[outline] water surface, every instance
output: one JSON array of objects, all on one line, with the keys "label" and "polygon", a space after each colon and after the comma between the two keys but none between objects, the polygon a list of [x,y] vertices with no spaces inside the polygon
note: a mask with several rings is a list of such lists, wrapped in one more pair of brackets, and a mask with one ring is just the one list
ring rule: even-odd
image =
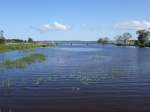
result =
[{"label": "water surface", "polygon": [[[149,112],[150,110],[150,48],[142,48],[142,49],[130,47],[103,46],[94,44],[92,45],[75,45],[71,46],[67,45],[61,45],[55,48],[37,48],[34,52],[43,53],[48,57],[47,60],[41,63],[35,63],[23,69],[0,69],[0,112]],[[12,52],[4,53],[0,53],[0,62],[2,62],[6,59],[15,59],[29,54],[33,52],[25,52],[14,51]]]}]

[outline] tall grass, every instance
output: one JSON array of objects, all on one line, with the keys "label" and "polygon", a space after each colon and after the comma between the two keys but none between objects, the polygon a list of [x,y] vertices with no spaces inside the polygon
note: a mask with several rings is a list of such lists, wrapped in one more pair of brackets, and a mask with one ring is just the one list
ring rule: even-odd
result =
[{"label": "tall grass", "polygon": [[14,43],[10,44],[0,44],[0,52],[4,52],[16,50],[23,50],[35,48],[40,47],[51,47],[54,45],[45,44],[31,43]]},{"label": "tall grass", "polygon": [[15,68],[24,68],[33,63],[37,62],[41,62],[46,60],[46,56],[44,54],[36,53],[37,54],[32,54],[28,56],[24,57],[14,60],[9,60],[9,59],[4,61],[1,65],[3,68],[10,68],[8,69]]}]

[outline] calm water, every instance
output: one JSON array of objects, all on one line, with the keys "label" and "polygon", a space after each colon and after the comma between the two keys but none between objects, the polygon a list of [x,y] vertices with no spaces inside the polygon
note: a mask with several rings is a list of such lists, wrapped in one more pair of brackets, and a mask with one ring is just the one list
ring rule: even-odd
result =
[{"label": "calm water", "polygon": [[39,63],[35,63],[31,65],[24,69],[0,69],[0,112],[150,112],[150,48],[143,48],[141,49],[130,47],[102,46],[93,44],[88,46],[82,45],[65,46],[61,46],[54,48],[39,48],[34,51],[28,51],[20,52],[18,51],[0,54],[0,62],[6,59],[15,59],[31,53],[32,52],[37,52],[44,53],[48,58],[45,62]]}]

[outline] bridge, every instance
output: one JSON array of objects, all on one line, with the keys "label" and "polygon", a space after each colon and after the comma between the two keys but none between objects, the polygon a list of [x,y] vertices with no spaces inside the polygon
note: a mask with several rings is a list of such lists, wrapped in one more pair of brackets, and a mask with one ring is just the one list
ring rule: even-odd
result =
[{"label": "bridge", "polygon": [[62,45],[73,46],[78,45],[82,45],[86,46],[94,44],[96,44],[96,42],[90,41],[89,42],[85,41],[78,41],[80,42],[76,41],[56,41],[52,43],[57,46]]}]

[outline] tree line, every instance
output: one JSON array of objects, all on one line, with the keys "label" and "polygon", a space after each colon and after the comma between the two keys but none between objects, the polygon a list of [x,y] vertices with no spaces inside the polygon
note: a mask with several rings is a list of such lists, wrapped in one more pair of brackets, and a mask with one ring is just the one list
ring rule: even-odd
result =
[{"label": "tree line", "polygon": [[116,36],[115,35],[114,40],[115,41],[111,42],[108,37],[100,38],[99,38],[97,42],[102,44],[106,44],[111,43],[121,46],[129,46],[133,45],[131,46],[146,47],[150,47],[150,31],[148,30],[140,30],[136,31],[137,36],[136,38],[138,39],[133,39],[132,35],[129,33],[124,33],[121,35]]},{"label": "tree line", "polygon": [[3,37],[4,38],[0,38],[0,44],[11,43],[28,43],[26,42],[30,43],[34,42],[32,38],[28,38],[28,40],[16,39],[6,39]]}]

